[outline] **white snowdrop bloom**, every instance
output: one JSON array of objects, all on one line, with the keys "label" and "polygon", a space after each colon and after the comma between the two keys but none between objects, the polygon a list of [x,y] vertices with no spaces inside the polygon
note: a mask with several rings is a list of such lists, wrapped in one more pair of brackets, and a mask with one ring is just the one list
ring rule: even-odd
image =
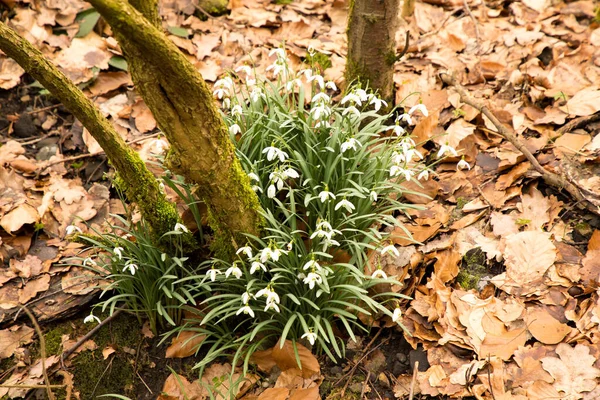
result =
[{"label": "white snowdrop bloom", "polygon": [[154,143],[154,147],[155,153],[160,154],[162,154],[168,149],[169,145],[167,141],[163,139],[156,139]]},{"label": "white snowdrop bloom", "polygon": [[268,246],[261,250],[260,255],[260,261],[263,263],[271,259],[272,257],[272,251],[270,247]]},{"label": "white snowdrop bloom", "polygon": [[302,85],[302,81],[299,79],[295,79],[288,81],[286,84],[286,90],[289,91],[293,91],[291,90],[295,87],[301,87]]},{"label": "white snowdrop bloom", "polygon": [[290,241],[289,244],[288,242],[286,246],[288,253],[290,250],[291,252],[293,248],[293,244],[294,240]]},{"label": "white snowdrop bloom", "polygon": [[441,145],[440,148],[440,149],[437,154],[437,158],[441,158],[444,154],[448,153],[454,156],[458,156],[458,154],[456,150],[446,142],[446,143]]},{"label": "white snowdrop bloom", "polygon": [[396,122],[403,121],[405,121],[407,124],[412,125],[412,120],[411,116],[407,113],[404,113],[397,117],[397,118]]},{"label": "white snowdrop bloom", "polygon": [[83,321],[84,323],[88,323],[96,321],[99,325],[101,322],[100,318],[99,318],[91,313],[86,317],[85,317]]},{"label": "white snowdrop bloom", "polygon": [[241,253],[245,254],[248,258],[249,259],[251,259],[253,255],[252,254],[252,248],[249,246],[245,246],[240,248],[236,251],[236,255],[240,254]]},{"label": "white snowdrop bloom", "polygon": [[329,103],[331,99],[330,98],[325,92],[321,92],[314,95],[311,100],[312,103],[316,103],[320,102],[325,103]]},{"label": "white snowdrop bloom", "polygon": [[213,95],[219,99],[223,99],[225,97],[229,96],[229,92],[227,89],[223,88],[219,88],[215,90],[214,89]]},{"label": "white snowdrop bloom", "polygon": [[357,94],[358,96],[362,102],[366,102],[369,98],[369,94],[363,89],[356,89],[355,92],[356,96]]},{"label": "white snowdrop bloom", "polygon": [[374,108],[376,112],[380,110],[382,106],[386,107],[388,106],[387,102],[381,99],[376,96],[372,96],[371,99],[372,100],[368,103],[374,105]]},{"label": "white snowdrop bloom", "polygon": [[310,260],[304,264],[303,269],[303,270],[307,270],[308,269],[320,271],[321,269],[321,267],[317,261],[313,259],[314,260]]},{"label": "white snowdrop bloom", "polygon": [[254,180],[258,182],[260,182],[260,179],[257,174],[256,174],[252,172],[250,172],[249,174],[248,172],[248,177],[252,180]]},{"label": "white snowdrop bloom", "polygon": [[326,189],[317,194],[322,203],[326,202],[329,198],[334,199],[336,198],[335,194],[334,194]]},{"label": "white snowdrop bloom", "polygon": [[241,106],[242,105],[237,104],[232,107],[230,112],[232,116],[240,116],[243,114],[243,110]]},{"label": "white snowdrop bloom", "polygon": [[272,184],[268,187],[267,192],[267,197],[270,198],[274,198],[276,195],[276,189],[275,185]]},{"label": "white snowdrop bloom", "polygon": [[267,160],[272,162],[275,158],[279,158],[280,161],[283,162],[289,157],[287,153],[274,146],[270,146],[263,149],[262,154],[267,153]]},{"label": "white snowdrop bloom", "polygon": [[380,268],[378,268],[372,273],[371,278],[375,279],[377,278],[386,279],[388,278],[386,273]]},{"label": "white snowdrop bloom", "polygon": [[336,91],[338,90],[336,84],[332,81],[328,81],[325,85],[325,87],[330,89],[334,91]]},{"label": "white snowdrop bloom", "polygon": [[343,207],[344,208],[349,212],[352,212],[355,208],[355,206],[349,201],[345,199],[342,200],[336,204],[335,208],[334,208],[336,211]]},{"label": "white snowdrop bloom", "polygon": [[324,238],[326,239],[322,242],[323,246],[323,251],[326,251],[329,247],[334,246],[340,246],[340,243],[337,241],[333,239],[329,238]]},{"label": "white snowdrop bloom", "polygon": [[461,170],[466,168],[466,169],[470,170],[471,168],[471,167],[468,162],[465,161],[463,157],[457,164],[457,170]]},{"label": "white snowdrop bloom", "polygon": [[400,322],[402,316],[402,312],[400,308],[398,307],[396,307],[393,313],[392,317],[392,321],[398,323]]},{"label": "white snowdrop bloom", "polygon": [[293,178],[291,179],[299,178],[299,175],[297,171],[292,168],[287,168],[287,169],[283,171],[283,175],[287,178]]},{"label": "white snowdrop bloom", "polygon": [[278,248],[274,248],[276,249],[272,249],[271,254],[271,258],[273,261],[277,262],[282,254],[287,254],[287,252]]},{"label": "white snowdrop bloom", "polygon": [[313,74],[313,73],[312,69],[303,69],[298,72],[297,75],[298,76],[304,75],[307,80],[311,78]]},{"label": "white snowdrop bloom", "polygon": [[275,171],[275,172],[270,173],[269,178],[272,182],[277,187],[277,191],[282,189],[284,185],[284,181],[287,177],[283,172],[279,171]]},{"label": "white snowdrop bloom", "polygon": [[371,191],[369,195],[372,202],[376,202],[378,198],[378,194],[375,191]]},{"label": "white snowdrop bloom", "polygon": [[265,312],[271,309],[275,310],[278,314],[280,311],[278,304],[274,302],[268,302],[267,300],[266,306],[264,310]]},{"label": "white snowdrop bloom", "polygon": [[310,113],[313,118],[313,119],[318,120],[322,117],[326,118],[330,116],[332,111],[330,107],[323,103],[319,103],[317,106],[313,106],[310,111]]},{"label": "white snowdrop bloom", "polygon": [[316,81],[320,89],[324,89],[325,85],[324,79],[321,75],[317,74],[313,75],[306,80],[309,82]]},{"label": "white snowdrop bloom", "polygon": [[246,291],[241,295],[242,303],[247,304],[248,304],[250,300],[253,296],[248,292]]},{"label": "white snowdrop bloom", "polygon": [[85,267],[88,265],[88,264],[92,266],[97,266],[97,264],[92,258],[88,257],[84,259],[82,264],[84,268]]},{"label": "white snowdrop bloom", "polygon": [[120,259],[122,259],[122,253],[124,249],[121,247],[117,247],[113,249],[113,253]]},{"label": "white snowdrop bloom", "polygon": [[223,274],[222,273],[220,270],[213,268],[212,268],[206,272],[206,274],[213,283],[216,280],[216,276],[219,274]]},{"label": "white snowdrop bloom", "polygon": [[425,170],[421,171],[417,177],[418,180],[422,180],[423,179],[427,180],[429,177],[429,170],[427,169],[423,169]]},{"label": "white snowdrop bloom", "polygon": [[317,229],[322,229],[330,231],[334,230],[333,229],[330,223],[326,221],[320,220],[322,221],[318,221],[317,226],[316,224]]},{"label": "white snowdrop bloom", "polygon": [[273,288],[269,286],[265,288],[260,290],[256,293],[256,298],[265,297],[267,297],[266,302],[268,303],[273,302],[279,304],[280,302],[280,298],[278,294],[272,289]]},{"label": "white snowdrop bloom", "polygon": [[266,97],[265,95],[259,87],[255,87],[250,94],[250,98],[253,103],[255,103],[262,97],[264,100]]},{"label": "white snowdrop bloom", "polygon": [[254,87],[252,86],[256,85],[256,79],[254,79],[249,76],[246,79],[246,85],[249,87]]},{"label": "white snowdrop bloom", "polygon": [[188,233],[189,231],[187,227],[183,224],[179,223],[176,223],[174,229],[174,231]]},{"label": "white snowdrop bloom", "polygon": [[401,136],[406,133],[406,130],[404,128],[397,124],[398,125],[393,126],[393,133],[397,135],[397,136]]},{"label": "white snowdrop bloom", "polygon": [[310,237],[310,239],[314,239],[315,237],[322,238],[324,237],[328,239],[331,239],[332,235],[332,232],[320,229],[317,230],[316,229]]},{"label": "white snowdrop bloom", "polygon": [[363,146],[362,145],[359,141],[354,138],[350,138],[340,145],[340,149],[342,153],[343,153],[349,149],[357,150],[357,144],[359,148]]},{"label": "white snowdrop bloom", "polygon": [[219,80],[214,84],[214,88],[216,88],[213,93],[218,99],[222,99],[225,97],[230,97],[234,85],[233,81],[230,77],[226,77]]},{"label": "white snowdrop bloom", "polygon": [[235,70],[235,72],[242,72],[246,74],[247,76],[252,74],[252,69],[250,66],[246,65],[244,65],[237,67]]},{"label": "white snowdrop bloom", "polygon": [[356,107],[352,106],[349,106],[351,107],[347,107],[343,112],[342,115],[346,115],[351,113],[356,116],[360,116],[360,112]]},{"label": "white snowdrop bloom", "polygon": [[413,170],[402,167],[397,165],[393,165],[390,169],[390,173],[391,177],[394,177],[400,175],[404,175],[404,177],[406,181],[410,181],[412,177],[413,177],[415,173]]},{"label": "white snowdrop bloom", "polygon": [[319,122],[315,124],[315,128],[325,127],[326,128],[330,128],[331,126],[331,124],[327,121],[319,121]]},{"label": "white snowdrop bloom", "polygon": [[261,269],[265,272],[267,272],[265,265],[260,262],[256,261],[255,261],[251,263],[251,265],[250,274],[254,274],[257,271]]},{"label": "white snowdrop bloom", "polygon": [[353,93],[350,93],[341,99],[341,104],[344,104],[350,101],[351,102],[360,106],[362,105],[361,99],[357,94]]},{"label": "white snowdrop bloom", "polygon": [[259,186],[255,185],[252,185],[254,186],[251,186],[251,188],[254,192],[258,192],[263,193],[262,187],[261,189]]},{"label": "white snowdrop bloom", "polygon": [[302,339],[306,338],[312,346],[313,345],[314,345],[318,337],[316,333],[312,332],[306,332],[301,336],[301,340]]},{"label": "white snowdrop bloom", "polygon": [[285,71],[285,67],[279,60],[277,61],[266,68],[266,70],[267,72],[272,70],[273,71],[273,75],[274,77],[278,77],[281,73]]},{"label": "white snowdrop bloom", "polygon": [[253,319],[255,316],[254,312],[252,309],[248,304],[245,304],[244,306],[239,309],[236,313],[236,315],[243,313],[247,315],[250,315]]},{"label": "white snowdrop bloom", "polygon": [[225,275],[227,279],[230,275],[236,276],[235,277],[238,279],[240,279],[243,274],[241,270],[237,265],[236,263],[226,270]]},{"label": "white snowdrop bloom", "polygon": [[131,275],[134,275],[138,268],[137,264],[131,262],[127,262],[122,271],[124,272],[128,270]]},{"label": "white snowdrop bloom", "polygon": [[429,115],[426,106],[423,104],[417,104],[409,109],[408,114],[412,115],[414,112],[419,111],[420,111],[422,115],[426,117]]},{"label": "white snowdrop bloom", "polygon": [[75,232],[82,233],[82,230],[78,227],[74,225],[70,225],[66,227],[66,235],[71,235],[75,233]]},{"label": "white snowdrop bloom", "polygon": [[229,109],[231,106],[231,100],[228,98],[224,98],[222,102],[222,108],[225,109]]},{"label": "white snowdrop bloom", "polygon": [[384,255],[388,254],[389,255],[394,255],[399,258],[400,254],[394,244],[383,247],[384,248],[380,249],[381,254]]},{"label": "white snowdrop bloom", "polygon": [[275,54],[278,59],[285,59],[286,57],[286,53],[284,49],[282,48],[275,48],[271,50],[268,55],[271,57]]},{"label": "white snowdrop bloom", "polygon": [[321,284],[322,282],[322,278],[319,274],[312,272],[310,272],[303,281],[303,283],[309,285],[309,289],[313,290],[312,289],[315,287],[315,284]]}]

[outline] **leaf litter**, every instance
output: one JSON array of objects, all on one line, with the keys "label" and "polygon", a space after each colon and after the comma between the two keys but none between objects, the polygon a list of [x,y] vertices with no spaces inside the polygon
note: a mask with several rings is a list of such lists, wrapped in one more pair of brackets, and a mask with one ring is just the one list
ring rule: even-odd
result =
[{"label": "leaf litter", "polygon": [[[391,233],[401,255],[378,260],[386,272],[405,284],[397,290],[414,298],[402,304],[408,344],[423,351],[430,366],[417,373],[414,386],[411,371],[391,375],[391,389],[384,396],[406,397],[408,386],[424,395],[489,399],[600,398],[600,291],[600,223],[597,214],[584,209],[566,193],[545,183],[523,154],[500,135],[492,122],[477,109],[464,103],[454,87],[445,85],[437,76],[450,70],[473,97],[483,100],[501,123],[523,143],[545,170],[558,174],[574,184],[592,204],[599,205],[600,187],[597,164],[600,153],[600,27],[591,0],[563,3],[535,0],[508,3],[471,1],[429,0],[416,3],[414,15],[405,21],[397,36],[401,44],[407,31],[411,41],[407,55],[395,65],[396,100],[408,108],[422,101],[431,113],[419,121],[413,133],[424,155],[446,142],[460,150],[472,169],[456,171],[457,158],[448,158],[422,186],[431,200],[405,193],[403,201],[423,205],[425,209],[397,217],[405,229]],[[20,305],[32,307],[40,321],[66,312],[47,300],[69,305],[65,299],[83,298],[96,290],[81,268],[59,267],[60,260],[80,250],[66,239],[66,226],[74,224],[85,232],[87,223],[100,230],[110,214],[123,210],[109,195],[106,185],[67,160],[72,156],[100,151],[87,132],[53,108],[41,111],[29,94],[17,98],[29,109],[12,109],[3,102],[0,180],[0,315],[1,359],[17,355],[33,338],[33,329],[10,320]],[[268,50],[285,40],[293,62],[298,64],[310,45],[327,56],[332,63],[323,74],[343,88],[347,2],[340,0],[298,0],[285,5],[265,0],[231,0],[229,14],[204,20],[188,2],[170,1],[160,8],[166,28],[185,30],[186,35],[172,34],[171,38],[209,82],[251,60],[261,74],[269,63]],[[58,65],[89,94],[113,123],[119,133],[148,159],[156,131],[156,121],[136,93],[126,72],[111,67],[121,52],[106,25],[98,24],[81,37],[77,14],[90,7],[81,0],[62,2],[7,2],[15,14],[8,22]],[[277,366],[280,371],[271,388],[256,388],[257,376],[247,376],[246,399],[319,398],[318,387],[324,378],[308,376],[304,369],[321,374],[317,359],[302,345],[303,370],[285,353],[271,348],[255,360],[263,374]],[[0,55],[0,88],[8,90],[24,83],[23,70],[11,60]],[[182,398],[181,384],[201,399],[208,395],[201,385],[173,375],[164,384],[165,398]],[[42,383],[40,361],[30,360],[3,383]],[[33,123],[40,146],[33,147],[21,133],[20,120],[35,110]],[[188,357],[195,341],[184,335],[169,347],[171,357]],[[385,379],[379,376],[363,381],[362,392],[373,396]],[[231,365],[215,364],[207,370],[207,380],[231,373]],[[370,322],[380,326],[394,326],[384,319]],[[90,166],[98,156],[82,160]],[[409,182],[406,190],[420,190]],[[11,395],[23,394],[23,390],[12,390]],[[60,294],[48,293],[58,286]],[[114,348],[104,350],[109,358]]]}]

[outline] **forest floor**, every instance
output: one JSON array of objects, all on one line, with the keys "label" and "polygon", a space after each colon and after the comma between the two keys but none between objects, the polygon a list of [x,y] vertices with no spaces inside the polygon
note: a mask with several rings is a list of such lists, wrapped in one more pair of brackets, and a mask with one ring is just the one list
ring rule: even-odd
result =
[{"label": "forest floor", "polygon": [[[430,114],[417,120],[412,134],[424,155],[447,143],[460,150],[471,169],[457,170],[458,158],[444,160],[421,188],[408,181],[406,188],[425,192],[431,199],[407,195],[402,201],[425,206],[401,219],[418,243],[402,242],[401,255],[384,265],[385,272],[403,282],[402,292],[414,298],[403,305],[403,321],[408,333],[386,320],[374,321],[370,334],[348,343],[347,359],[336,365],[319,356],[319,372],[309,380],[280,372],[258,373],[245,388],[244,399],[285,399],[289,395],[261,395],[265,388],[319,388],[310,398],[345,399],[381,399],[408,398],[411,388],[417,398],[546,399],[600,399],[600,179],[598,173],[600,143],[600,14],[592,1],[525,0],[521,1],[417,0],[414,15],[404,21],[397,37],[400,44],[410,35],[408,52],[395,67],[398,106],[409,107],[423,101]],[[178,343],[162,343],[136,318],[123,313],[99,330],[62,363],[59,356],[93,328],[82,321],[97,298],[96,277],[87,270],[62,263],[81,248],[65,239],[67,227],[80,218],[82,229],[101,227],[125,209],[106,179],[113,174],[99,146],[84,128],[11,60],[0,56],[0,351],[0,398],[46,398],[44,383],[40,345],[34,325],[20,307],[31,309],[45,337],[45,363],[56,398],[92,399],[101,394],[122,394],[134,399],[183,399],[171,372],[177,372],[187,388],[198,378],[193,366],[199,358]],[[209,82],[251,60],[261,74],[271,62],[268,51],[284,42],[293,66],[301,64],[310,45],[322,54],[325,78],[344,88],[347,4],[342,0],[231,0],[229,10],[219,17],[211,16],[193,0],[162,0],[160,12],[171,38]],[[148,161],[158,133],[155,120],[132,84],[109,28],[80,0],[37,2],[0,0],[0,15],[64,70],[97,104],[125,139]],[[221,361],[206,370],[205,382],[218,384],[231,367]]]}]

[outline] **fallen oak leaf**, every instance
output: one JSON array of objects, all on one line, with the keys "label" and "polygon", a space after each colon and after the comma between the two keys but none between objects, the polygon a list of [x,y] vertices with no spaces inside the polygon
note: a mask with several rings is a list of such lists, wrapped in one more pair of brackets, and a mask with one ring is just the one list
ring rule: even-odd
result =
[{"label": "fallen oak leaf", "polygon": [[[272,349],[272,356],[278,367],[283,371],[293,368],[300,368],[302,371],[302,376],[309,379],[312,375],[320,373],[320,366],[318,361],[314,355],[304,346],[298,343],[294,343],[287,339],[281,347],[279,340]],[[294,344],[296,347],[300,364],[299,366],[294,349]]]},{"label": "fallen oak leaf", "polygon": [[207,336],[194,331],[182,331],[177,336],[172,339],[171,345],[167,348],[165,358],[183,358],[188,357],[196,353],[198,347]]}]

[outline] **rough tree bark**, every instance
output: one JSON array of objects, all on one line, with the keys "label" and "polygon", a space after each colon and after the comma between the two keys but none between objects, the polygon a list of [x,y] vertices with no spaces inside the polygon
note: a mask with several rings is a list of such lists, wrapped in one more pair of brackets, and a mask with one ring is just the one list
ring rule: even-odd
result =
[{"label": "rough tree bark", "polygon": [[259,211],[259,202],[237,158],[225,124],[220,115],[208,86],[200,74],[163,32],[159,25],[159,20],[156,8],[156,0],[131,0],[131,4],[121,0],[88,0],[110,25],[124,52],[136,87],[153,113],[160,127],[171,143],[171,150],[166,160],[169,168],[185,177],[187,181],[198,184],[199,194],[209,208],[209,223],[215,232],[217,240],[216,250],[222,255],[231,254],[234,245],[242,245],[246,240],[242,233],[258,234],[262,220]]},{"label": "rough tree bark", "polygon": [[136,152],[131,149],[114,129],[111,123],[106,119],[89,99],[53,64],[44,57],[41,52],[5,24],[0,21],[0,49],[13,59],[24,69],[37,80],[69,109],[73,114],[88,130],[101,146],[120,178],[125,184],[123,188],[128,199],[132,202],[137,203],[142,214],[153,230],[154,234],[158,237],[171,230],[180,219],[174,205],[167,200],[164,194],[160,190],[156,179]]},{"label": "rough tree bark", "polygon": [[374,91],[378,91],[380,96],[390,104],[393,104],[394,89],[393,74],[394,64],[396,60],[396,33],[399,27],[399,16],[400,0],[350,0],[350,6],[347,35],[348,39],[348,51],[346,71],[346,82],[357,81],[363,84],[368,84]]}]

